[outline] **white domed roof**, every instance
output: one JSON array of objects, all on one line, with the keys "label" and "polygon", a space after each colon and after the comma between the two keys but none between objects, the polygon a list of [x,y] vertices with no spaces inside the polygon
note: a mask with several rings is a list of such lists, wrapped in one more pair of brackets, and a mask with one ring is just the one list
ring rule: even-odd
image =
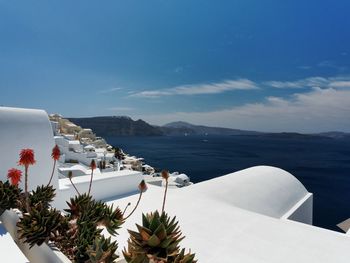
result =
[{"label": "white domed roof", "polygon": [[281,169],[268,166],[256,166],[207,181],[190,186],[195,191],[206,196],[222,201],[247,210],[259,213],[278,218],[282,217],[286,213],[296,204],[309,193],[302,184],[291,174]]}]

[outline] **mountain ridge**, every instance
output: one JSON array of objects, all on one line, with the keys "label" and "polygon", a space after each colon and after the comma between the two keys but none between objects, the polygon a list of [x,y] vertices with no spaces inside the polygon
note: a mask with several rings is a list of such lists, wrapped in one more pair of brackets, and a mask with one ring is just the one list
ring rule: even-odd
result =
[{"label": "mountain ridge", "polygon": [[134,120],[128,116],[98,116],[94,117],[86,117],[78,118],[72,117],[67,119],[84,128],[90,128],[99,136],[171,136],[194,135],[223,135],[227,136],[242,135],[268,136],[287,137],[309,137],[316,136],[337,139],[347,137],[345,138],[350,138],[350,133],[335,131],[324,132],[311,134],[306,134],[294,132],[279,132],[275,133],[236,129],[220,127],[214,127],[202,125],[196,125],[182,121],[174,121],[161,126],[152,125],[141,119]]}]

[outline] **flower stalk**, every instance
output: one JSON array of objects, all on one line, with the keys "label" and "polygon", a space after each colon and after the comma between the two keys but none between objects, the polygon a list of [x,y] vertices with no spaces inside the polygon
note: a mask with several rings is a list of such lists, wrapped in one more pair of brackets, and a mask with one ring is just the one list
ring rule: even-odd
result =
[{"label": "flower stalk", "polygon": [[23,165],[25,169],[25,198],[26,208],[27,212],[30,212],[29,198],[28,185],[28,173],[29,165],[31,165],[35,164],[34,151],[31,149],[22,149],[20,153],[20,159],[18,163],[19,165]]},{"label": "flower stalk", "polygon": [[88,191],[88,195],[90,195],[92,183],[93,177],[93,173],[96,168],[96,165],[95,160],[92,160],[90,165],[91,171],[92,169],[91,173],[90,182]]},{"label": "flower stalk", "polygon": [[131,204],[130,201],[126,206],[122,214],[124,216],[125,213],[127,209]]},{"label": "flower stalk", "polygon": [[52,149],[52,153],[51,156],[54,161],[53,167],[50,179],[47,185],[48,186],[50,185],[53,178],[54,173],[57,160],[59,160],[60,156],[60,150],[58,146],[59,145],[54,145],[56,146]]},{"label": "flower stalk", "polygon": [[165,181],[166,182],[164,195],[163,200],[162,209],[162,213],[164,212],[166,199],[167,195],[168,183],[169,176],[169,172],[167,170],[163,170],[161,174],[161,175]]},{"label": "flower stalk", "polygon": [[144,180],[142,180],[139,185],[138,187],[140,192],[138,200],[135,206],[128,216],[124,218],[124,221],[130,217],[135,211],[139,204],[142,197],[142,194],[147,190],[147,186]]},{"label": "flower stalk", "polygon": [[80,196],[80,193],[76,187],[72,180],[73,176],[73,175],[72,171],[69,171],[68,173],[68,177],[72,185],[79,196]]}]

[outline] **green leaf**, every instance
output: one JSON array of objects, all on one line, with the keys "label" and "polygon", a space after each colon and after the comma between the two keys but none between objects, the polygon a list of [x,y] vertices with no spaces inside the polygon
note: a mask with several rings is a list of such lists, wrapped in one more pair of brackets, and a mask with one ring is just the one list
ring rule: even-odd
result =
[{"label": "green leaf", "polygon": [[147,243],[149,246],[154,247],[158,246],[160,244],[160,240],[157,236],[153,234],[148,240]]}]

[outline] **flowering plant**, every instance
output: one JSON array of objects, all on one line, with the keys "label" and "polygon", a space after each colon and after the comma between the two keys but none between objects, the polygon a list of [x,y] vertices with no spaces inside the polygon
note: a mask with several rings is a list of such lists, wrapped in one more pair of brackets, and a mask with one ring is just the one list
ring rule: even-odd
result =
[{"label": "flowering plant", "polygon": [[[52,149],[53,169],[48,185],[39,186],[29,193],[28,188],[29,167],[36,163],[33,149],[23,149],[20,153],[19,165],[24,167],[25,186],[24,193],[18,186],[22,178],[22,171],[15,168],[10,169],[7,176],[9,180],[4,183],[0,180],[0,216],[5,209],[17,208],[21,210],[22,216],[17,224],[18,237],[31,246],[52,242],[70,259],[74,262],[99,263],[112,263],[119,257],[115,254],[119,244],[109,238],[105,238],[102,234],[102,227],[106,229],[114,237],[121,226],[135,211],[139,205],[143,195],[147,190],[147,183],[143,179],[139,185],[139,197],[136,204],[130,213],[126,216],[126,210],[132,204],[128,203],[123,212],[117,207],[109,206],[103,202],[94,200],[90,194],[93,177],[93,173],[96,168],[96,164],[94,160],[90,164],[91,175],[88,193],[80,193],[73,182],[73,172],[69,173],[68,177],[78,195],[67,202],[68,207],[64,213],[50,206],[55,196],[55,190],[51,184],[55,169],[56,162],[60,156],[60,151],[57,145]],[[165,170],[162,175],[166,182],[161,213],[156,212],[143,215],[143,226],[137,225],[139,232],[130,231],[129,247],[122,252],[127,262],[139,262],[190,263],[195,262],[194,255],[179,249],[179,243],[183,238],[175,218],[171,218],[164,212],[169,174]]]}]

